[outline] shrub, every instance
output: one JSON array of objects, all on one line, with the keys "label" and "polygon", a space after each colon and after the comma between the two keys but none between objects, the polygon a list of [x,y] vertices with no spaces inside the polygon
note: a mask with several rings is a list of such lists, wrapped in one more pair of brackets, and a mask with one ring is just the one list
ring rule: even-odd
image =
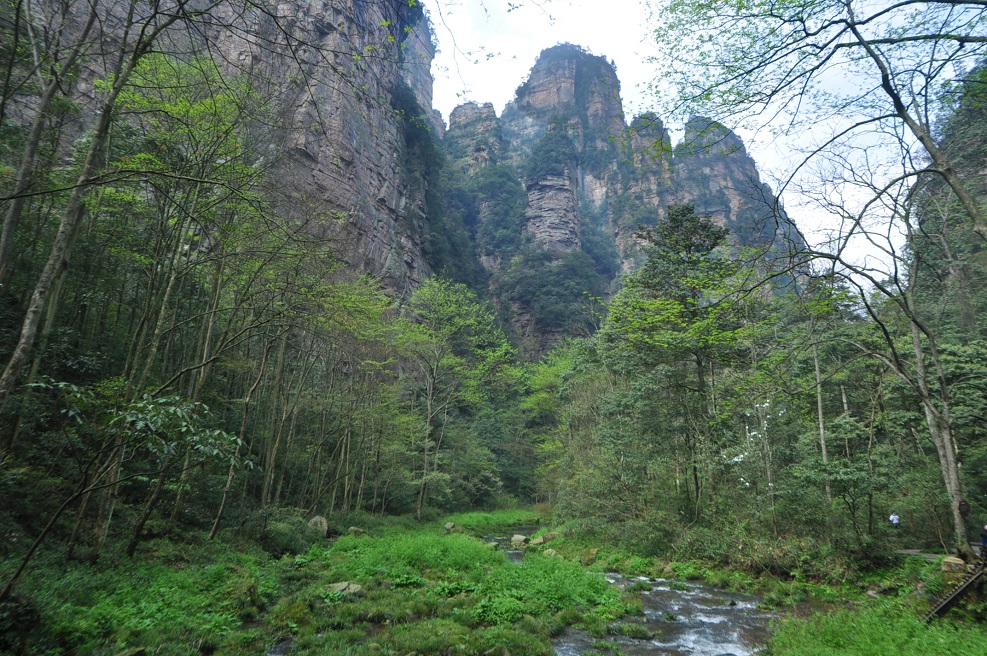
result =
[{"label": "shrub", "polygon": [[499,596],[482,599],[473,610],[473,615],[478,622],[489,625],[510,624],[518,621],[524,616],[527,609],[524,603],[517,599],[505,596]]}]

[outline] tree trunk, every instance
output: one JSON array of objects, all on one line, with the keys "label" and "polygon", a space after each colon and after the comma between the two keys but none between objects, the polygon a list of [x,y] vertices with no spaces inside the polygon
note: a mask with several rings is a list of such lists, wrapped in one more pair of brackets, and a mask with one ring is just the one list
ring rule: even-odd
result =
[{"label": "tree trunk", "polygon": [[147,521],[150,517],[163,489],[167,474],[169,463],[165,461],[159,474],[156,485],[148,501],[146,502],[141,515],[135,525],[131,539],[128,544],[126,552],[129,557],[133,558],[140,540],[142,533]]},{"label": "tree trunk", "polygon": [[[19,167],[15,177],[16,182],[8,198],[10,198],[0,235],[0,289],[4,289],[4,284],[11,271],[13,243],[14,235],[27,199],[27,193],[33,184],[38,151],[50,114],[51,105],[57,91],[62,91],[66,75],[74,66],[85,50],[87,45],[86,41],[97,17],[96,10],[98,3],[92,2],[90,7],[86,21],[75,44],[60,62],[57,70],[46,84],[37,104],[35,117],[26,140]],[[20,15],[21,3],[18,3],[18,18]],[[0,408],[4,399],[0,398]]]},{"label": "tree trunk", "polygon": [[226,482],[223,491],[220,504],[209,534],[210,541],[215,538],[227,504],[228,496],[234,480],[236,466],[245,438],[250,408],[251,400],[263,377],[270,352],[273,347],[273,340],[267,342],[257,376],[249,389],[244,399],[240,431],[238,437],[238,441],[233,461],[231,461]]},{"label": "tree trunk", "polygon": [[826,436],[824,416],[824,408],[822,392],[822,382],[820,366],[818,354],[818,347],[814,343],[813,348],[813,356],[815,372],[818,427],[822,458],[824,468],[825,484],[825,490],[828,501],[832,502],[832,497],[829,478],[828,459]]}]

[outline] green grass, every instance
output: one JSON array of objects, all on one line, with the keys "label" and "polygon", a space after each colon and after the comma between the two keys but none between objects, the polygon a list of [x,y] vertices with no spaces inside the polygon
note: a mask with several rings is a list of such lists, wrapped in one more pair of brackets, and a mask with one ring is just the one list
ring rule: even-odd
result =
[{"label": "green grass", "polygon": [[20,594],[31,598],[40,609],[43,632],[31,642],[31,654],[58,653],[95,654],[153,644],[159,646],[156,653],[167,655],[198,654],[200,649],[213,649],[226,642],[242,625],[262,613],[263,597],[276,587],[273,577],[263,569],[268,559],[261,553],[241,553],[213,545],[193,549],[176,547],[167,543],[151,544],[157,548],[145,557],[132,560],[106,558],[95,566],[78,563],[60,563],[53,556],[24,581]]},{"label": "green grass", "polygon": [[770,656],[885,656],[892,654],[899,656],[950,656],[987,653],[987,632],[980,626],[968,624],[958,627],[946,621],[923,623],[914,610],[899,602],[886,602],[858,609],[813,616],[805,619],[789,619],[779,625],[769,643]]},{"label": "green grass", "polygon": [[444,518],[438,523],[442,525],[451,522],[475,535],[482,534],[488,534],[501,530],[511,529],[520,526],[529,526],[540,523],[541,517],[535,512],[531,510],[515,509],[486,512],[475,512],[455,514]]},{"label": "green grass", "polygon": [[[288,636],[292,640],[291,653],[297,656],[328,654],[446,654],[522,653],[537,656],[552,654],[550,639],[574,623],[606,623],[639,609],[598,574],[576,563],[532,553],[519,565],[474,536],[443,531],[444,521],[453,521],[471,531],[495,530],[535,516],[529,510],[504,513],[473,513],[426,524],[376,524],[369,535],[341,537],[333,543],[320,543],[302,554],[275,559],[263,551],[229,543],[201,541],[179,544],[160,540],[149,542],[133,561],[108,551],[98,564],[68,563],[52,553],[24,581],[20,594],[40,610],[41,622],[28,645],[28,653],[95,655],[141,649],[165,656],[261,653]],[[361,587],[340,589],[342,581]]]}]

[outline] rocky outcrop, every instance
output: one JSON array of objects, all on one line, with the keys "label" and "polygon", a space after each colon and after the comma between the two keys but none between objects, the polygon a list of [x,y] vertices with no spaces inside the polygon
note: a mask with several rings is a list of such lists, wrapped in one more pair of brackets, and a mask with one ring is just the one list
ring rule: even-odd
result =
[{"label": "rocky outcrop", "polygon": [[[669,205],[689,203],[731,231],[731,238],[736,245],[764,245],[801,239],[760,177],[740,138],[722,126],[698,116],[689,121],[682,142],[673,147],[669,134],[657,115],[645,114],[626,124],[615,69],[609,61],[568,43],[544,50],[498,120],[491,105],[466,104],[453,111],[445,144],[453,165],[470,176],[492,164],[508,165],[525,185],[527,206],[519,231],[526,251],[507,253],[502,257],[486,248],[481,255],[488,271],[504,279],[491,285],[494,295],[507,295],[506,301],[496,300],[498,307],[508,308],[520,347],[529,355],[537,355],[566,335],[567,318],[552,304],[558,293],[571,293],[572,279],[550,290],[531,291],[555,279],[551,267],[581,252],[592,257],[597,271],[633,270],[641,262],[640,244],[635,236],[638,226],[653,226],[662,220]],[[610,242],[619,262],[608,270],[601,240]],[[591,294],[606,295],[606,288],[582,290]],[[515,270],[519,267],[542,267],[535,273]],[[541,260],[531,255],[531,249],[541,250]],[[478,213],[480,225],[485,221],[482,206]],[[576,309],[579,303],[573,298],[570,307]]]},{"label": "rocky outcrop", "polygon": [[771,243],[776,237],[775,232],[778,225],[792,227],[770,188],[761,181],[755,162],[747,153],[743,143],[735,134],[720,124],[703,117],[692,117],[687,124],[682,142],[676,146],[671,164],[672,176],[668,202],[691,203],[699,213],[709,215],[718,224],[729,228],[734,242],[744,246],[756,246]]},{"label": "rocky outcrop", "polygon": [[635,230],[638,225],[656,225],[670,204],[693,203],[699,212],[709,214],[719,224],[730,228],[736,244],[757,244],[773,238],[767,229],[774,230],[780,209],[771,190],[761,182],[756,166],[739,138],[723,126],[698,116],[689,121],[682,142],[673,147],[667,130],[657,116],[645,113],[626,126],[615,69],[605,58],[592,55],[576,46],[565,44],[544,50],[498,122],[490,105],[466,105],[456,109],[450,122],[450,155],[466,171],[491,161],[505,161],[522,172],[534,149],[550,128],[565,131],[577,149],[578,166],[567,181],[558,176],[528,184],[529,202],[525,232],[533,242],[560,253],[578,247],[579,204],[606,209],[606,228],[616,241],[626,265],[636,258]]},{"label": "rocky outcrop", "polygon": [[273,87],[285,89],[278,98],[284,129],[268,134],[272,154],[278,158],[271,177],[270,196],[281,199],[281,209],[303,222],[316,234],[336,242],[354,270],[379,276],[386,288],[398,295],[409,293],[431,273],[426,254],[429,231],[425,193],[427,180],[407,174],[406,112],[395,111],[410,96],[432,118],[430,65],[434,50],[421,6],[395,0],[369,3],[356,0],[318,0],[297,5],[282,3],[267,13],[262,11],[234,13],[218,21],[214,37],[229,68],[263,72]]},{"label": "rocky outcrop", "polygon": [[468,175],[474,174],[484,167],[499,162],[503,148],[501,123],[497,117],[493,105],[489,103],[482,104],[468,103],[455,108],[449,117],[449,127],[444,139],[445,148],[455,166]]},{"label": "rocky outcrop", "polygon": [[527,185],[528,207],[526,212],[523,233],[532,243],[540,246],[553,254],[559,254],[579,249],[580,243],[576,193],[569,175],[549,175]]}]

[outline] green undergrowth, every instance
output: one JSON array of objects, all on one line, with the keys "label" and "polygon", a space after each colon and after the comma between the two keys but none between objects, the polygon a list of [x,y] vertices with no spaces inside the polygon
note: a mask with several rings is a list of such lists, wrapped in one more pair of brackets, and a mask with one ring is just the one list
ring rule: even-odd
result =
[{"label": "green undergrowth", "polygon": [[492,512],[475,512],[456,514],[445,518],[445,522],[451,522],[473,534],[486,534],[496,531],[510,529],[522,526],[540,525],[544,518],[536,511],[520,509]]},{"label": "green undergrowth", "polygon": [[[829,608],[845,607],[847,602],[880,597],[879,603],[913,604],[904,614],[920,615],[922,605],[948,587],[937,566],[915,558],[841,582],[810,579],[798,570],[785,577],[761,576],[698,559],[668,560],[589,542],[562,528],[538,527],[520,565],[481,538],[532,523],[537,514],[529,510],[463,514],[424,523],[402,518],[389,522],[357,514],[335,519],[337,533],[356,525],[365,534],[345,534],[332,541],[310,538],[305,550],[289,548],[297,540],[254,540],[226,535],[212,542],[194,534],[145,541],[134,560],[122,555],[122,544],[108,546],[97,561],[68,560],[56,545],[47,545],[17,585],[15,599],[0,605],[0,653],[100,655],[143,652],[169,656],[260,654],[287,641],[294,656],[333,654],[552,654],[550,640],[572,625],[586,630],[595,638],[634,631],[620,618],[641,613],[640,593],[652,585],[646,580],[628,581],[624,592],[606,582],[603,572],[616,571],[627,576],[701,582],[733,591],[759,593],[766,607],[787,608],[811,600]],[[839,624],[815,618],[807,623],[786,623],[775,646],[777,655],[838,653],[799,651],[799,642],[818,632],[820,645],[835,641]],[[859,622],[862,633],[883,616],[867,604]],[[974,608],[953,610],[951,617],[979,618],[984,614]],[[13,571],[16,561],[0,562],[0,573]],[[916,637],[920,630],[901,626],[902,633]]]},{"label": "green undergrowth", "polygon": [[[96,563],[64,559],[64,551],[49,548],[17,585],[15,602],[0,605],[0,629],[11,630],[17,618],[25,618],[18,634],[0,645],[0,652],[93,655],[145,652],[169,656],[259,654],[289,640],[292,656],[327,654],[552,654],[550,639],[574,624],[598,634],[625,615],[640,612],[640,602],[608,584],[603,576],[575,562],[531,551],[519,565],[479,538],[443,528],[449,520],[470,532],[482,532],[536,516],[531,513],[468,514],[423,524],[366,524],[366,535],[344,535],[331,542],[319,541],[304,552],[276,557],[249,542],[191,540],[179,543],[161,539],[145,542],[133,560],[107,549]],[[6,561],[0,568],[9,572],[16,563]]]},{"label": "green undergrowth", "polygon": [[776,628],[767,652],[770,656],[886,656],[891,653],[900,656],[950,656],[987,653],[987,632],[982,625],[968,623],[958,625],[945,621],[930,623],[922,622],[918,613],[907,602],[900,600],[889,600],[850,610],[844,610],[814,615],[808,618],[794,618],[781,622]]},{"label": "green undergrowth", "polygon": [[[596,571],[615,572],[628,577],[662,578],[678,582],[692,581],[731,591],[760,595],[763,608],[782,609],[804,603],[833,604],[862,601],[869,595],[905,595],[917,588],[924,588],[927,594],[933,595],[944,586],[936,566],[918,558],[906,558],[892,565],[867,571],[851,570],[820,577],[816,567],[804,569],[796,568],[784,574],[771,571],[741,569],[725,565],[720,561],[697,559],[675,560],[654,556],[645,556],[605,544],[594,547],[588,539],[574,539],[564,528],[560,537],[540,547],[541,552],[550,547],[567,559],[579,562]],[[627,591],[635,591],[631,583]]]},{"label": "green undergrowth", "polygon": [[0,609],[0,622],[12,615],[31,611],[38,618],[33,633],[16,626],[2,626],[6,636],[0,644],[0,652],[24,649],[31,654],[101,654],[138,646],[154,646],[156,653],[164,656],[193,653],[214,648],[229,641],[231,636],[263,612],[264,600],[273,596],[278,586],[267,555],[259,550],[230,549],[228,545],[209,543],[192,546],[157,540],[147,543],[148,551],[133,560],[110,551],[93,564],[69,561],[51,552],[38,558],[31,573],[19,582],[14,599]]}]

